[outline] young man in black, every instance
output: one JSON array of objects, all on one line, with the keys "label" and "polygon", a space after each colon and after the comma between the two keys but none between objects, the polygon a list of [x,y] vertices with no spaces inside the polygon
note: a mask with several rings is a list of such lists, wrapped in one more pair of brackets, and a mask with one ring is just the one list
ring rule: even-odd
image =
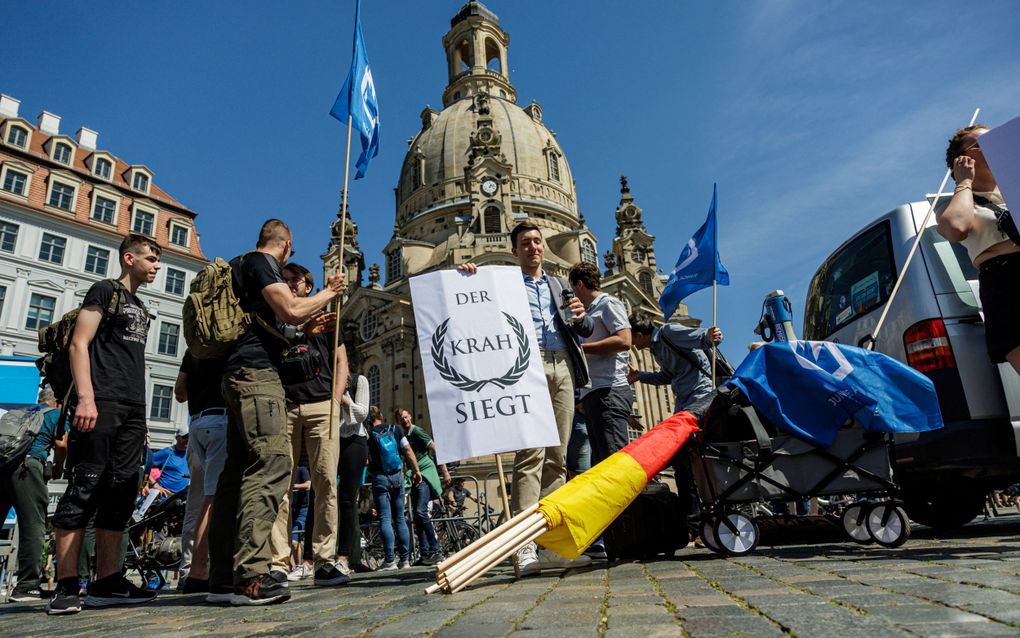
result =
[{"label": "young man in black", "polygon": [[[118,560],[125,527],[130,518],[139,486],[139,474],[147,432],[144,358],[149,316],[135,292],[144,283],[152,283],[160,267],[161,248],[151,239],[134,233],[124,240],[119,249],[121,273],[117,280],[103,280],[93,285],[86,293],[70,345],[71,370],[76,390],[72,414],[68,463],[71,467],[67,489],[59,502],[52,522],[55,532],[58,583],[46,610],[51,614],[69,614],[79,612],[77,562],[86,523],[95,513],[96,529],[97,579],[89,585],[86,605],[92,607],[151,602],[156,593],[139,589],[124,577]],[[123,309],[114,315],[103,318],[114,295],[122,295]]]},{"label": "young man in black", "polygon": [[[269,537],[283,497],[290,490],[292,467],[287,429],[286,399],[277,369],[288,344],[281,331],[282,323],[301,326],[344,291],[344,276],[339,273],[328,278],[325,289],[304,299],[293,295],[280,270],[293,253],[291,231],[281,220],[271,219],[263,224],[255,250],[232,260],[234,288],[243,309],[255,316],[251,326],[226,355],[221,390],[228,409],[227,458],[216,489],[209,532],[210,564],[208,602],[241,605],[261,605],[288,600],[286,572],[270,573],[273,559]],[[326,324],[335,320],[335,314],[317,315],[315,323]]]}]

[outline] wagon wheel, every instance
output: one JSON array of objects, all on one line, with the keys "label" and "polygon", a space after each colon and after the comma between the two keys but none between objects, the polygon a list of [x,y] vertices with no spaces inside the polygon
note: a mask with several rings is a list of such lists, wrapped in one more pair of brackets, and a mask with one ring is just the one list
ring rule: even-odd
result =
[{"label": "wagon wheel", "polygon": [[898,547],[904,544],[910,537],[910,526],[908,517],[903,509],[888,503],[881,503],[872,507],[867,516],[867,529],[872,538],[881,545],[888,547]]},{"label": "wagon wheel", "polygon": [[715,517],[705,517],[701,522],[699,529],[699,535],[705,547],[718,554],[725,554],[720,546],[714,530]]},{"label": "wagon wheel", "polygon": [[753,551],[756,547],[760,538],[759,530],[754,520],[740,513],[727,513],[715,521],[714,528],[715,536],[723,552],[728,555],[737,556],[745,555]]},{"label": "wagon wheel", "polygon": [[868,503],[856,503],[846,508],[841,516],[841,520],[844,531],[852,541],[862,544],[871,544],[874,540],[868,529],[867,525],[868,515],[872,506]]}]

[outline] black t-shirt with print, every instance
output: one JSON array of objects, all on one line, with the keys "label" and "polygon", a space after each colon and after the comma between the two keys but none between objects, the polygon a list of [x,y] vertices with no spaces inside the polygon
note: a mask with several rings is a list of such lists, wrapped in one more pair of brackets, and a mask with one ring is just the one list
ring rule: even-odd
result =
[{"label": "black t-shirt with print", "polygon": [[[233,259],[230,263],[233,270],[234,290],[244,311],[253,312],[269,325],[281,330],[281,326],[274,312],[265,300],[262,290],[268,286],[277,283],[284,283],[281,269],[274,256],[261,252],[251,252]],[[238,340],[225,359],[224,372],[231,372],[240,368],[268,369],[276,367],[287,345],[278,337],[273,335],[253,321],[247,332]]]},{"label": "black t-shirt with print", "polygon": [[[285,385],[284,389],[288,402],[300,404],[315,403],[328,400],[332,397],[333,365],[334,361],[332,344],[334,335],[330,332],[309,337],[303,336],[291,340],[292,345],[307,344],[309,348],[317,351],[322,362],[320,373],[316,378],[299,383]],[[338,347],[344,343],[342,330],[338,339]]]},{"label": "black t-shirt with print", "polygon": [[196,415],[207,409],[214,408],[225,408],[225,402],[222,397],[221,388],[223,365],[223,358],[208,359],[198,360],[186,351],[180,370],[185,373],[188,398],[188,411],[190,415]]},{"label": "black t-shirt with print", "polygon": [[[145,351],[149,320],[147,314],[138,297],[125,289],[126,303],[122,312],[105,320],[89,345],[91,376],[95,399],[142,406],[146,405]],[[103,280],[91,286],[83,301],[83,307],[96,306],[105,313],[115,292],[113,280]]]}]

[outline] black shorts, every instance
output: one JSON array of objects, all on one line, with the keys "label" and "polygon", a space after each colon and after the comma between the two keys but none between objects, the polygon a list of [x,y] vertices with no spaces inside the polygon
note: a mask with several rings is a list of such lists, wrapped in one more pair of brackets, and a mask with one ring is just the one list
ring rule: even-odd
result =
[{"label": "black shorts", "polygon": [[1002,363],[1006,361],[1006,355],[1014,349],[1020,346],[1020,280],[1020,253],[1011,253],[992,258],[980,265],[979,272],[980,295],[985,321],[986,343],[989,356],[994,363]]},{"label": "black shorts", "polygon": [[101,400],[97,403],[98,417],[94,429],[86,434],[71,428],[68,445],[68,465],[70,469],[66,491],[58,503],[52,522],[55,528],[68,530],[83,529],[91,517],[96,516],[95,528],[116,531],[122,531],[130,519],[138,493],[147,429],[145,407]]}]

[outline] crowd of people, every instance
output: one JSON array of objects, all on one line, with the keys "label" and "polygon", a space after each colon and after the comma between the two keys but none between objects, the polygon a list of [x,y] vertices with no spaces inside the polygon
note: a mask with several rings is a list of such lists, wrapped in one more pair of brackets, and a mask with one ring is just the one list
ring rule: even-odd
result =
[{"label": "crowd of people", "polygon": [[[243,334],[220,359],[198,358],[186,353],[174,390],[177,401],[187,404],[190,424],[176,432],[174,445],[148,455],[144,384],[149,313],[136,293],[160,268],[161,248],[147,236],[129,235],[120,246],[121,277],[96,283],[86,293],[70,343],[71,369],[75,384],[68,417],[68,436],[59,437],[56,410],[25,463],[0,479],[17,483],[3,494],[18,494],[17,510],[24,539],[15,601],[40,596],[39,563],[45,520],[45,483],[37,466],[54,447],[62,460],[66,450],[68,483],[52,518],[56,580],[46,608],[49,614],[74,614],[83,608],[146,603],[158,593],[127,578],[123,568],[123,534],[140,499],[186,493],[179,590],[203,595],[211,604],[260,605],[287,601],[290,582],[311,578],[316,587],[338,587],[350,582],[359,534],[358,497],[362,484],[370,485],[384,546],[383,571],[409,566],[411,539],[404,515],[405,485],[409,485],[413,526],[423,565],[439,563],[443,556],[430,514],[431,504],[442,498],[455,513],[477,498],[435,460],[435,441],[402,407],[388,420],[377,406],[368,406],[368,380],[350,372],[343,334],[334,334],[336,314],[324,310],[346,290],[343,274],[333,274],[317,292],[311,271],[292,261],[292,235],[285,222],[273,219],[263,224],[254,250],[231,260],[232,285],[241,307],[252,319]],[[719,329],[696,330],[673,324],[656,329],[646,317],[628,317],[623,302],[603,292],[597,267],[578,263],[565,279],[543,272],[544,243],[539,227],[524,221],[511,232],[512,251],[520,263],[559,433],[559,445],[516,452],[510,491],[512,514],[523,510],[568,480],[568,444],[576,430],[574,415],[583,411],[592,465],[627,444],[635,382],[672,385],[679,409],[710,391],[704,350],[722,341]],[[583,565],[606,554],[597,542],[586,556],[570,561],[529,544],[516,556],[523,576]],[[95,529],[95,565],[91,580],[81,591],[79,560],[87,530]],[[630,365],[630,347],[650,348],[661,369],[641,372]],[[43,392],[39,409],[51,409],[55,397]],[[120,311],[108,317],[112,297],[121,296]],[[475,263],[458,267],[466,276],[478,271]],[[690,357],[676,356],[676,348],[689,349]]]}]

